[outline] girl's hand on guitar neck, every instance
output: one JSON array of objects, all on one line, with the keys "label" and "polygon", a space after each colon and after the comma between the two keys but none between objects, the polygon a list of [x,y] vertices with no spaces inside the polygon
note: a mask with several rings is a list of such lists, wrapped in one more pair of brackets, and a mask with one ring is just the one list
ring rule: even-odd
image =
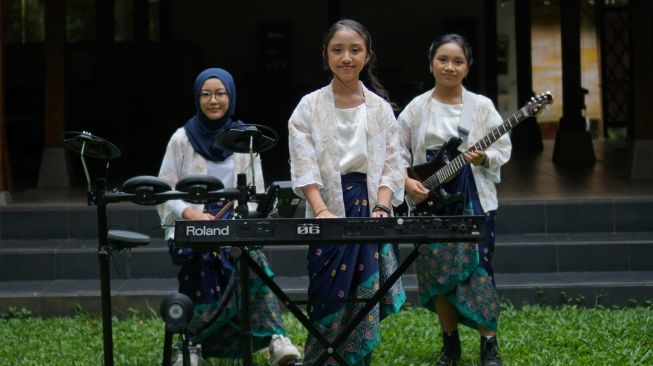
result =
[{"label": "girl's hand on guitar neck", "polygon": [[407,177],[405,183],[405,189],[406,193],[414,204],[418,204],[422,202],[428,198],[429,191],[420,181],[409,177]]},{"label": "girl's hand on guitar neck", "polygon": [[464,155],[465,160],[470,163],[478,166],[482,166],[488,169],[489,165],[489,164],[486,153],[481,150],[477,150],[479,151],[471,152],[465,152]]}]

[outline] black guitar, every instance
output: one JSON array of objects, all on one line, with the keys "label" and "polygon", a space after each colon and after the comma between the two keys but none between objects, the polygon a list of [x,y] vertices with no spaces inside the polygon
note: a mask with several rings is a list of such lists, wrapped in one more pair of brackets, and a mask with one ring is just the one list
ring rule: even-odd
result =
[{"label": "black guitar", "polygon": [[[421,181],[424,186],[430,190],[429,194],[426,200],[416,205],[412,204],[407,195],[405,203],[395,208],[395,215],[407,215],[409,209],[412,216],[428,216],[440,214],[443,209],[461,201],[462,193],[450,194],[445,191],[443,185],[458,173],[467,163],[463,155],[457,149],[462,140],[456,137],[448,141],[438,152],[430,162],[410,167],[407,172],[409,177]],[[542,110],[544,106],[553,103],[553,95],[548,91],[537,96],[497,127],[491,131],[485,136],[465,151],[472,152],[485,149],[525,119],[536,115]]]}]

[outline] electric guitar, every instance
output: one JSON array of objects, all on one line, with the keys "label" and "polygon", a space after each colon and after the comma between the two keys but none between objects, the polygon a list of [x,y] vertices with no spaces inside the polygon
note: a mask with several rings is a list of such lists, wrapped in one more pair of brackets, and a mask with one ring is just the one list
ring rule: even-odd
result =
[{"label": "electric guitar", "polygon": [[[431,216],[441,213],[442,209],[462,201],[462,193],[449,194],[445,191],[443,185],[456,175],[467,163],[463,155],[457,149],[462,142],[461,138],[453,137],[441,148],[430,162],[410,167],[407,171],[409,177],[420,181],[430,191],[426,200],[418,204],[410,203],[410,198],[406,195],[406,202],[395,208],[395,215],[404,216],[409,213],[413,216]],[[548,91],[532,98],[529,102],[510,117],[466,150],[468,153],[486,149],[488,147],[526,118],[535,116],[547,105],[553,103],[553,95]]]}]

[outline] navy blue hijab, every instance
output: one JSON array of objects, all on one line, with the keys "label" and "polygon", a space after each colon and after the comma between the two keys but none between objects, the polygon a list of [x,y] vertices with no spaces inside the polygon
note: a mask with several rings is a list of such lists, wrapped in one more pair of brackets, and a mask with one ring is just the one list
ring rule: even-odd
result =
[{"label": "navy blue hijab", "polygon": [[[220,129],[242,125],[242,122],[231,118],[234,114],[236,102],[236,95],[235,84],[232,75],[226,70],[219,68],[210,68],[201,72],[197,77],[194,84],[194,91],[196,114],[188,120],[184,127],[189,140],[195,151],[208,160],[215,161],[222,161],[232,155],[232,151],[223,149],[216,143],[215,139],[216,135]],[[199,100],[201,89],[205,81],[211,78],[217,78],[223,83],[228,93],[229,105],[225,114],[220,120],[211,120],[201,111]]]}]

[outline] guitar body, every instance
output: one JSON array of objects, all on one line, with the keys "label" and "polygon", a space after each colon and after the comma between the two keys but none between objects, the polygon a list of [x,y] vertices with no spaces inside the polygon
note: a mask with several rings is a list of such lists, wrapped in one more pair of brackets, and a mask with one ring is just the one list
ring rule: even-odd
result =
[{"label": "guitar body", "polygon": [[[430,189],[427,199],[411,208],[410,212],[412,216],[431,216],[439,214],[444,214],[443,210],[452,205],[462,201],[462,194],[458,193],[454,194],[448,194],[444,189],[443,184],[436,184],[427,188]],[[410,178],[424,182],[436,172],[447,164],[460,153],[457,149],[462,141],[460,138],[454,137],[449,140],[437,153],[433,159],[429,162],[408,168],[407,173]],[[404,216],[408,215],[408,206],[405,202],[394,210],[397,216]]]}]

